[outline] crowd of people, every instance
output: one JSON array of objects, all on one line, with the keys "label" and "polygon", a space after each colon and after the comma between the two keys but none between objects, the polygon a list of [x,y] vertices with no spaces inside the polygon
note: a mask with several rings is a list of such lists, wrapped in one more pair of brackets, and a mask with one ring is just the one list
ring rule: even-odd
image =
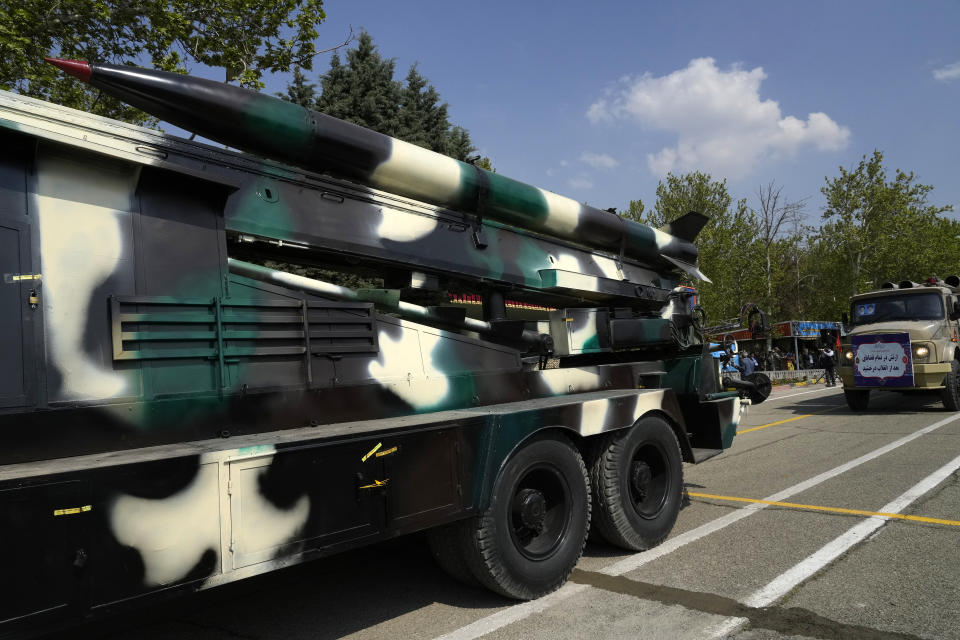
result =
[{"label": "crowd of people", "polygon": [[741,350],[737,368],[744,377],[756,371],[806,370],[821,369],[825,370],[825,381],[827,386],[836,386],[835,377],[836,355],[829,343],[815,348],[804,347],[798,355],[790,351],[782,351],[776,346],[770,350],[750,352],[745,350]]}]

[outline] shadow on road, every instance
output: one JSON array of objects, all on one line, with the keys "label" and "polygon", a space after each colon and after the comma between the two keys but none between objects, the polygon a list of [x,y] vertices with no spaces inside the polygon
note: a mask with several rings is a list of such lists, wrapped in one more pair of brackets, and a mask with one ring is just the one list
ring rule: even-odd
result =
[{"label": "shadow on road", "polygon": [[466,587],[448,576],[433,561],[423,535],[411,535],[365,548],[336,555],[159,604],[152,604],[55,636],[59,640],[86,638],[154,640],[216,640],[228,638],[309,638],[314,639],[339,638],[403,616],[437,602],[463,609],[496,608],[515,603],[483,589]]},{"label": "shadow on road", "polygon": [[[771,397],[769,401],[756,406],[757,410],[768,409],[790,416],[816,413],[828,410],[834,415],[849,414],[861,415],[878,414],[888,415],[920,413],[945,413],[938,391],[914,391],[904,392],[871,390],[868,410],[854,412],[847,407],[841,387],[837,387],[835,391],[826,390],[777,401],[776,396]],[[772,417],[771,421],[781,419]]]}]

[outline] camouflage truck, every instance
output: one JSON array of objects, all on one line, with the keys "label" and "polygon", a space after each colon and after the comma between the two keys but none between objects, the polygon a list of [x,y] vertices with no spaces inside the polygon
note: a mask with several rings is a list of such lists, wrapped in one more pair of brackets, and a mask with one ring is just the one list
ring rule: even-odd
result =
[{"label": "camouflage truck", "polygon": [[[28,634],[113,611],[151,597],[196,591],[410,532],[425,530],[439,564],[456,578],[517,599],[536,598],[562,585],[580,557],[589,529],[624,549],[648,549],[668,536],[682,503],[682,462],[697,463],[729,447],[748,399],[724,389],[703,337],[703,317],[680,280],[697,273],[694,239],[705,220],[694,212],[660,231],[274,98],[206,80],[137,69],[54,60],[63,69],[152,113],[239,151],[85,114],[9,93],[0,93],[0,539],[9,556],[1,568],[0,634]],[[369,288],[344,287],[344,279],[306,277],[317,266],[335,274],[382,278]],[[450,304],[450,292],[482,298],[481,318]],[[540,318],[510,316],[520,306],[544,309]],[[769,392],[745,385],[755,403]]]},{"label": "camouflage truck", "polygon": [[960,311],[957,295],[960,290],[960,278],[951,275],[944,281],[932,276],[923,285],[910,281],[883,283],[882,289],[850,297],[849,331],[839,354],[838,372],[843,382],[845,399],[850,409],[860,411],[867,410],[871,391],[878,390],[939,392],[945,409],[952,411],[960,410],[960,346],[958,342]]}]

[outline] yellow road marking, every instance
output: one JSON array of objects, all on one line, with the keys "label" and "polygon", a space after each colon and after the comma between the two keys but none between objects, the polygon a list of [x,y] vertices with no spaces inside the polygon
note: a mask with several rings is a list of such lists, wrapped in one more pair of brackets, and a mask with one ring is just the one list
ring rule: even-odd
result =
[{"label": "yellow road marking", "polygon": [[872,517],[876,516],[920,522],[956,526],[960,526],[960,521],[933,518],[895,513],[875,512],[863,510],[802,504],[718,495],[692,492],[688,492],[689,497],[693,497],[727,501],[754,503],[798,509],[857,515]]},{"label": "yellow road marking", "polygon": [[806,418],[839,408],[841,405],[836,406],[807,414],[801,415],[786,419],[750,428],[737,431],[736,434],[742,434],[782,424]]}]

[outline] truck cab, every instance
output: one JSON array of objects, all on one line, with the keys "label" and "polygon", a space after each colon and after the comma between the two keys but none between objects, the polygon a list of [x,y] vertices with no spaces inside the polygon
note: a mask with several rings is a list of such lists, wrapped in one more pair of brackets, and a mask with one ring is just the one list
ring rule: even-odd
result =
[{"label": "truck cab", "polygon": [[910,281],[884,283],[882,289],[850,297],[849,329],[839,357],[838,370],[843,383],[845,397],[850,409],[858,411],[867,410],[871,390],[922,391],[938,391],[946,409],[952,411],[960,410],[960,348],[958,341],[960,330],[957,293],[960,289],[960,278],[951,275],[944,282],[933,276],[922,284]]}]

